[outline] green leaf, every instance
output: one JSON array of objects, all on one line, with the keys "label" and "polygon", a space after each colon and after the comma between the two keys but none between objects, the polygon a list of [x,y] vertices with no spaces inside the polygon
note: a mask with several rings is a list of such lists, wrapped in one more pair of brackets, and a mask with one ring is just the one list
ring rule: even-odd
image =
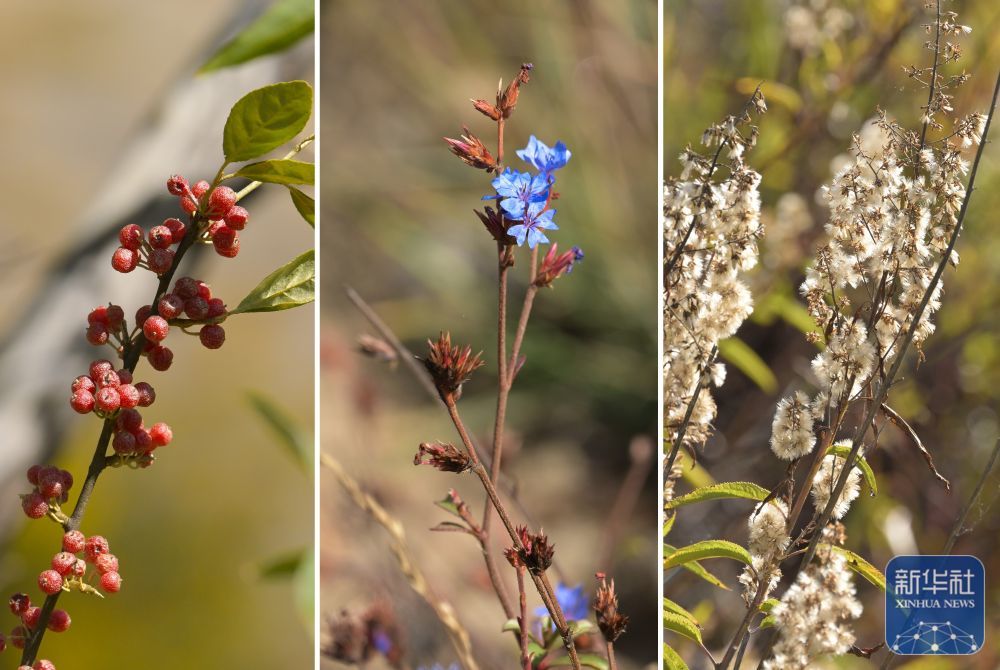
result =
[{"label": "green leaf", "polygon": [[884,592],[886,589],[886,579],[883,573],[876,567],[857,554],[845,548],[834,545],[827,545],[847,560],[848,567]]},{"label": "green leaf", "polygon": [[[869,488],[872,495],[877,495],[878,491],[877,482],[874,472],[864,457],[859,456],[856,461],[855,466],[860,469]],[[828,448],[827,454],[833,454],[846,461],[851,451],[851,447],[834,445]]]},{"label": "green leaf", "polygon": [[439,501],[435,501],[434,504],[449,513],[457,517],[462,518],[458,510],[458,506],[447,497],[444,499]]},{"label": "green leaf", "polygon": [[312,163],[290,159],[273,159],[247,164],[236,172],[234,176],[243,177],[255,181],[285,185],[300,184],[310,185],[314,183],[314,175],[315,169]]},{"label": "green leaf", "polygon": [[297,550],[267,560],[258,566],[258,574],[261,579],[289,578],[296,574],[301,564],[305,558],[305,550]]},{"label": "green leaf", "polygon": [[776,619],[774,615],[767,615],[761,622],[758,628],[761,629],[772,627],[776,624]]},{"label": "green leaf", "polygon": [[311,226],[315,227],[315,203],[313,198],[307,195],[300,190],[288,185],[292,201],[296,209],[305,221]]},{"label": "green leaf", "polygon": [[314,300],[315,278],[314,250],[309,250],[264,278],[240,303],[230,314],[279,311],[310,303]]},{"label": "green leaf", "polygon": [[[681,566],[707,582],[725,590],[730,590],[730,588],[714,575],[706,569],[697,561],[690,561]],[[664,557],[669,556],[677,550],[674,546],[664,544]]]},{"label": "green leaf", "polygon": [[697,624],[686,617],[669,612],[663,612],[663,628],[670,630],[701,644],[702,640],[701,632]]},{"label": "green leaf", "polygon": [[697,625],[697,620],[690,612],[677,603],[665,597],[663,599],[663,607],[665,611],[684,616],[688,618]]},{"label": "green leaf", "polygon": [[750,556],[746,549],[732,542],[724,540],[706,540],[678,549],[664,560],[664,570],[685,564],[691,561],[698,561],[710,558],[728,558],[739,561],[749,565],[752,561]]},{"label": "green leaf", "polygon": [[263,394],[251,391],[247,394],[249,401],[260,417],[264,420],[277,436],[282,445],[285,446],[305,472],[311,472],[313,465],[313,445],[312,440],[306,438],[302,432],[288,414]]},{"label": "green leaf", "polygon": [[770,612],[780,601],[775,598],[771,598],[764,601],[760,606],[760,611],[766,613]]},{"label": "green leaf", "polygon": [[575,621],[568,621],[567,624],[570,629],[572,636],[574,639],[582,635],[594,632],[597,628],[595,624],[586,619],[582,619]]},{"label": "green leaf", "polygon": [[502,628],[502,632],[510,632],[508,631],[519,632],[520,630],[520,626],[516,618],[506,620]]},{"label": "green leaf", "polygon": [[762,501],[769,495],[769,491],[754,483],[734,481],[735,482],[725,482],[706,486],[674,499],[665,505],[665,509],[674,509],[682,506],[707,500],[730,498],[739,498]]},{"label": "green leaf", "polygon": [[778,388],[778,381],[772,371],[756,352],[740,339],[735,337],[731,337],[718,341],[719,354],[726,360],[752,380],[758,387],[766,393],[775,393]]},{"label": "green leaf", "polygon": [[212,55],[206,63],[199,69],[199,73],[204,73],[243,63],[261,56],[281,51],[291,46],[314,31],[314,8],[312,0],[278,0],[254,22],[249,25]]},{"label": "green leaf", "polygon": [[689,670],[688,666],[674,649],[664,643],[663,648],[664,670]]},{"label": "green leaf", "polygon": [[662,536],[665,537],[669,534],[673,527],[676,519],[677,514],[672,514],[667,516],[664,522],[662,532]]},{"label": "green leaf", "polygon": [[228,163],[253,159],[284,144],[294,138],[306,125],[312,113],[312,88],[305,81],[294,81],[274,84],[252,91],[238,101],[233,107],[226,122],[223,138],[223,152]]}]

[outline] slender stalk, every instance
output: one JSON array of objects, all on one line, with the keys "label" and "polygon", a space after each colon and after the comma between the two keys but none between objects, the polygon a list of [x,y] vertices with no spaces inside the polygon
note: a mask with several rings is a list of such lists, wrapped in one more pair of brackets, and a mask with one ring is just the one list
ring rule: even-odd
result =
[{"label": "slender stalk", "polygon": [[671,444],[671,449],[665,462],[664,472],[669,473],[672,468],[681,446],[696,405],[699,396],[707,381],[707,367],[711,365],[715,358],[719,348],[715,345],[709,355],[706,365],[706,369],[701,375],[686,409],[685,414],[679,427],[675,438]]},{"label": "slender stalk", "polygon": [[609,665],[609,670],[617,670],[617,664],[614,650],[614,646],[613,642],[606,640],[606,651],[608,659]]},{"label": "slender stalk", "polygon": [[527,620],[527,602],[524,581],[524,575],[525,569],[523,565],[518,565],[516,569],[517,581],[519,596],[519,613],[518,622],[520,630],[519,642],[522,670],[532,670],[531,661],[531,657],[528,651],[528,644],[529,634]]}]

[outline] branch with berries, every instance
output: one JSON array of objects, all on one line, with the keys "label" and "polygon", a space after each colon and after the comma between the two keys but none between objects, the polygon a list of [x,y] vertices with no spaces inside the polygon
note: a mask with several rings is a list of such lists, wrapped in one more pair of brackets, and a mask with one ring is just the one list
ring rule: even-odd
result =
[{"label": "branch with berries", "polygon": [[[98,358],[71,385],[70,406],[80,414],[94,414],[102,423],[100,436],[71,514],[62,511],[74,482],[71,473],[52,466],[34,465],[26,474],[33,490],[21,496],[24,513],[31,519],[49,518],[59,524],[62,532],[61,551],[52,557],[51,566],[39,574],[38,586],[46,597],[40,606],[33,605],[27,593],[11,596],[10,609],[21,621],[8,638],[12,646],[22,650],[21,667],[55,670],[50,660],[35,660],[46,631],[65,632],[71,625],[70,615],[56,606],[62,594],[73,591],[101,597],[118,592],[122,586],[118,560],[105,537],[81,533],[85,511],[101,474],[108,468],[147,468],[155,463],[160,449],[171,444],[175,435],[168,424],[160,421],[147,427],[141,411],[152,406],[157,396],[151,383],[136,380],[136,368],[144,357],[155,372],[170,369],[175,353],[164,344],[171,332],[195,336],[207,349],[219,349],[227,339],[222,323],[235,314],[283,310],[312,302],[314,289],[313,250],[308,251],[267,276],[231,311],[205,282],[188,276],[173,279],[187,253],[196,245],[210,245],[223,258],[236,258],[240,248],[240,233],[246,229],[251,215],[239,202],[263,183],[283,185],[289,190],[295,208],[310,222],[312,201],[299,187],[314,184],[314,165],[294,158],[314,140],[311,136],[294,143],[282,158],[256,160],[296,140],[312,116],[313,91],[305,81],[273,84],[247,94],[232,107],[223,134],[223,163],[212,180],[191,184],[178,174],[167,179],[167,191],[177,198],[181,214],[145,231],[137,223],[124,226],[119,233],[120,246],[111,257],[112,269],[127,274],[143,268],[158,278],[151,302],[136,309],[131,324],[123,306],[111,303],[94,308],[87,317],[86,339],[91,345],[110,348],[108,358]],[[239,192],[226,183],[243,185]]]}]

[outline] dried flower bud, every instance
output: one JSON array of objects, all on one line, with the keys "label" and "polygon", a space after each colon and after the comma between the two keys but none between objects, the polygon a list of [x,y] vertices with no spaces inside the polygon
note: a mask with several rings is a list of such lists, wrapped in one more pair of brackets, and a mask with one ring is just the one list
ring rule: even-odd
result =
[{"label": "dried flower bud", "polygon": [[[531,534],[525,526],[519,526],[516,530],[523,549],[516,551],[518,560],[533,573],[538,574],[543,572],[551,566],[554,554],[554,545],[549,544],[547,536],[542,532]],[[508,560],[514,564],[508,555]]]},{"label": "dried flower bud", "polygon": [[442,471],[460,473],[471,468],[471,462],[469,456],[461,452],[450,444],[436,442],[434,443],[421,443],[414,458],[414,465],[430,465]]},{"label": "dried flower bud", "polygon": [[498,168],[496,161],[481,140],[470,132],[467,127],[463,127],[463,134],[460,139],[442,138],[448,143],[450,150],[464,162],[472,167],[485,170],[489,173],[496,172]]},{"label": "dried flower bud", "polygon": [[511,81],[503,92],[498,94],[498,101],[497,105],[503,118],[509,118],[514,110],[518,100],[520,86],[530,80],[530,72],[533,68],[532,63],[526,63],[521,65],[521,69],[513,81]]},{"label": "dried flower bud", "polygon": [[397,353],[393,347],[383,339],[364,334],[358,337],[358,350],[363,354],[381,361],[395,363],[398,357]]},{"label": "dried flower bud", "polygon": [[625,632],[628,621],[628,617],[620,613],[618,609],[618,599],[614,589],[614,580],[607,584],[604,573],[597,573],[596,576],[600,584],[595,599],[594,608],[598,625],[606,640],[613,643]]},{"label": "dried flower bud", "polygon": [[461,394],[461,386],[470,377],[472,372],[485,364],[481,358],[481,353],[473,355],[469,346],[461,347],[451,347],[450,333],[442,331],[437,342],[428,340],[429,350],[429,355],[423,362],[432,377],[436,387],[443,400],[457,400]]},{"label": "dried flower bud", "polygon": [[475,109],[495,121],[500,120],[500,112],[495,105],[481,99],[470,99]]},{"label": "dried flower bud", "polygon": [[474,211],[484,225],[495,241],[505,244],[513,244],[514,240],[507,235],[505,221],[501,212],[497,211],[490,207],[486,207],[484,213],[474,209]]},{"label": "dried flower bud", "polygon": [[568,251],[558,255],[558,245],[554,242],[540,264],[534,283],[538,287],[550,287],[555,279],[572,272],[574,264],[583,260],[584,255],[580,247],[573,247]]}]

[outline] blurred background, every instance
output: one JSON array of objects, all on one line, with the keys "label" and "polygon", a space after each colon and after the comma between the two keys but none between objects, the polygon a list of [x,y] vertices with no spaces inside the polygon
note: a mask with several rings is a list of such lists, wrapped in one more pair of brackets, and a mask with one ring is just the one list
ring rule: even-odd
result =
[{"label": "blurred background", "polygon": [[[40,602],[36,578],[58,548],[60,533],[52,522],[25,520],[15,496],[30,489],[23,472],[33,462],[50,462],[76,475],[71,506],[100,432],[98,419],[75,415],[68,405],[70,381],[94,358],[107,356],[84,342],[87,311],[110,300],[122,305],[129,316],[152,296],[157,280],[148,272],[120,275],[109,266],[119,226],[135,222],[147,229],[178,212],[163,186],[168,175],[180,171],[192,180],[211,177],[221,161],[221,132],[229,107],[250,89],[287,78],[312,78],[313,50],[310,40],[285,53],[213,75],[194,77],[196,68],[229,37],[252,20],[269,2],[192,2],[122,4],[108,0],[51,5],[15,0],[5,3],[0,30],[0,54],[8,66],[0,74],[6,102],[0,112],[5,159],[0,166],[0,276],[6,289],[0,293],[0,421],[0,490],[6,503],[0,517],[0,593],[26,592]],[[302,470],[251,406],[247,395],[252,389],[271,399],[307,434],[313,419],[313,309],[307,308],[273,314],[240,316],[227,323],[227,343],[212,353],[176,332],[169,341],[176,358],[168,375],[140,363],[136,378],[154,384],[158,402],[146,412],[147,422],[165,420],[172,426],[175,439],[150,470],[107,470],[100,479],[83,524],[84,533],[105,535],[122,564],[123,590],[105,601],[71,592],[59,601],[74,619],[70,632],[46,635],[40,657],[81,668],[312,667],[311,573],[301,598],[292,579],[263,579],[262,567],[312,546],[313,474]],[[303,223],[282,189],[262,188],[248,204],[252,219],[235,262],[204,252],[180,270],[203,278],[232,307],[267,273],[312,246],[313,230]],[[2,667],[16,667],[17,649],[0,656]],[[17,621],[5,612],[0,629],[8,633]]]},{"label": "blurred background", "polygon": [[[917,125],[927,93],[904,75],[903,66],[929,64],[924,25],[934,20],[919,0],[772,0],[747,4],[709,0],[671,3],[665,15],[664,169],[667,175],[679,174],[677,156],[687,143],[696,144],[706,126],[739,109],[760,80],[770,110],[760,121],[760,139],[748,162],[761,173],[765,231],[760,264],[750,276],[756,312],[737,334],[761,357],[768,368],[753,381],[731,364],[726,384],[714,393],[719,405],[716,432],[700,457],[701,467],[678,492],[688,491],[695,480],[752,480],[768,488],[780,481],[784,470],[767,447],[775,402],[802,382],[814,351],[794,325],[804,313],[794,305],[804,266],[823,233],[826,211],[816,193],[845,157],[852,136],[880,107],[910,126]],[[939,553],[997,441],[1000,379],[999,238],[993,233],[994,213],[1000,204],[1000,155],[994,146],[986,149],[959,248],[961,265],[945,272],[943,308],[933,317],[938,329],[925,346],[926,359],[915,372],[911,362],[890,395],[889,404],[911,424],[954,487],[951,495],[933,479],[919,455],[891,427],[883,432],[879,448],[869,459],[879,478],[878,497],[861,496],[846,519],[849,545],[882,569],[894,554]],[[1000,7],[993,1],[943,2],[943,10],[955,10],[973,32],[961,39],[964,58],[947,72],[972,74],[971,80],[955,92],[954,108],[960,113],[986,112],[1000,60]],[[692,611],[705,625],[705,644],[712,650],[723,648],[745,611],[739,591],[719,591],[688,574],[667,573],[664,593]],[[718,536],[745,543],[748,505],[737,502],[716,502],[683,508],[668,541],[678,546]],[[953,553],[977,555],[986,565],[987,574],[1000,574],[998,495],[1000,473],[994,472]],[[856,626],[859,647],[871,647],[883,640],[883,596],[875,587],[855,579],[866,611]],[[976,657],[899,659],[892,667],[984,669],[1000,667],[996,644],[988,644]],[[1000,637],[1000,587],[989,581],[987,639]],[[668,633],[667,638],[695,668],[708,667],[697,648]],[[736,568],[724,561],[709,565],[726,583],[735,584]],[[828,667],[871,668],[872,662],[847,656]]]},{"label": "blurred background", "polygon": [[[499,78],[507,84],[526,60],[535,66],[506,129],[507,164],[525,169],[514,153],[534,134],[550,145],[562,139],[574,154],[558,177],[557,230],[549,237],[563,249],[578,244],[587,255],[582,265],[537,297],[523,352],[528,358],[511,395],[504,466],[520,501],[554,542],[562,579],[593,597],[598,568],[614,577],[630,627],[616,646],[622,667],[637,668],[656,662],[657,498],[655,470],[647,459],[634,467],[629,450],[649,458],[656,431],[657,237],[656,3],[651,0],[540,3],[448,0],[434,3],[329,3],[322,15],[323,114],[322,449],[333,456],[402,523],[415,558],[436,593],[453,604],[483,668],[514,667],[518,652],[512,635],[500,631],[504,618],[472,538],[428,531],[448,515],[433,505],[454,485],[480,517],[484,498],[478,482],[411,465],[418,443],[430,440],[456,441],[448,417],[405,370],[360,357],[356,340],[373,332],[344,296],[344,284],[354,286],[415,353],[424,353],[427,339],[448,328],[456,341],[485,351],[486,366],[466,385],[460,408],[467,426],[483,444],[492,436],[496,366],[496,247],[472,211],[490,190],[489,175],[466,166],[450,153],[441,137],[459,137],[463,123],[494,149],[496,124],[472,109],[469,98],[493,99]],[[321,610],[325,617],[359,616],[377,601],[389,608],[405,637],[404,668],[456,660],[441,626],[400,575],[383,529],[353,505],[332,476],[321,472]],[[631,469],[643,476],[625,492],[639,498],[609,533],[609,513]],[[525,286],[527,259],[522,252],[512,273],[510,309],[515,320]],[[505,546],[495,525],[496,552]],[[512,570],[504,568],[510,590],[514,589]]]}]

